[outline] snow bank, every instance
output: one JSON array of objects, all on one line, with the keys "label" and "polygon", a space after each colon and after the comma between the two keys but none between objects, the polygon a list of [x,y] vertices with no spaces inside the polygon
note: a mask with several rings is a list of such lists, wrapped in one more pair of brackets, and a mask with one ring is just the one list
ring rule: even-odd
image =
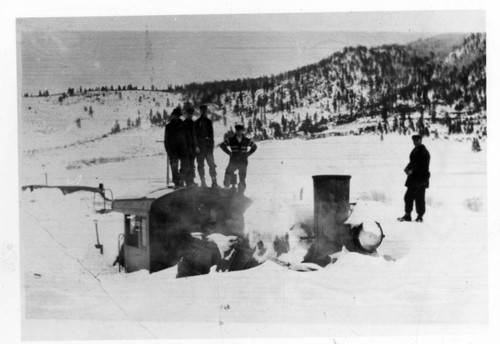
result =
[{"label": "snow bank", "polygon": [[[283,258],[298,265],[306,249],[300,239],[304,232],[301,224],[311,227],[313,215],[312,174],[348,174],[352,176],[350,200],[357,203],[349,222],[358,223],[368,218],[381,222],[386,237],[375,254],[367,255],[344,251],[337,254],[335,263],[312,273],[293,271],[270,260],[251,270],[175,279],[176,267],[152,274],[142,271],[131,274],[120,274],[112,264],[117,253],[117,235],[122,232],[123,218],[120,214],[93,214],[91,194],[77,193],[64,196],[57,190],[26,191],[21,194],[21,257],[24,319],[23,334],[30,338],[60,338],[56,332],[64,333],[65,339],[122,338],[122,327],[104,327],[88,322],[96,319],[119,320],[131,325],[126,333],[138,333],[140,338],[162,337],[166,338],[185,337],[254,336],[258,333],[276,335],[276,324],[314,326],[319,333],[332,333],[333,328],[349,335],[368,326],[391,326],[384,334],[389,335],[401,324],[412,334],[423,324],[484,324],[488,321],[487,284],[486,149],[476,154],[471,152],[469,143],[430,139],[424,142],[431,154],[431,185],[427,192],[428,209],[423,223],[400,223],[395,220],[403,212],[404,176],[402,171],[411,149],[411,139],[390,134],[382,142],[376,136],[354,137],[335,137],[306,141],[299,140],[259,143],[259,150],[250,159],[247,182],[247,194],[254,202],[245,215],[245,228],[253,245],[261,241],[269,248],[276,236],[289,235],[290,251]],[[161,156],[143,157],[109,164],[81,167],[81,184],[92,185],[102,182],[113,189],[115,195],[142,191],[147,192],[164,184],[165,162]],[[74,160],[81,151],[70,148],[53,155],[39,154],[21,161],[24,177],[43,175],[40,164],[51,164],[51,178],[75,180],[75,173],[64,168],[64,160]],[[69,319],[94,331],[59,332],[52,319]],[[217,174],[222,177],[228,158],[216,150]],[[94,220],[98,221],[100,241],[104,246],[104,256],[94,246],[96,242]],[[185,325],[199,324],[203,331],[195,333]],[[241,324],[261,331],[246,333]],[[117,135],[117,142],[129,140],[128,136]],[[456,333],[467,332],[468,326],[461,326]]]}]

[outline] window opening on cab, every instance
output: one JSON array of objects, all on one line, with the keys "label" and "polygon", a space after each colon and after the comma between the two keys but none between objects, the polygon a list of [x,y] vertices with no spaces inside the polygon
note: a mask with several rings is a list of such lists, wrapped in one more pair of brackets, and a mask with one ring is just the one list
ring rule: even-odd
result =
[{"label": "window opening on cab", "polygon": [[137,215],[129,214],[125,214],[125,241],[126,245],[138,248],[144,247],[148,246],[147,245],[146,217]]}]

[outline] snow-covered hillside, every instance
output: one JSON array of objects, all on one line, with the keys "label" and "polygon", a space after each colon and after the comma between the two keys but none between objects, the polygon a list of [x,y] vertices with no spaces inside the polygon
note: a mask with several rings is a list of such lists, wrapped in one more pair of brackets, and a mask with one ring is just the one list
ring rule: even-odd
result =
[{"label": "snow-covered hillside", "polygon": [[[245,214],[245,229],[254,241],[263,240],[269,248],[275,235],[285,235],[296,222],[311,223],[313,215],[313,189],[311,176],[321,174],[351,174],[350,201],[355,202],[358,216],[379,220],[386,236],[376,255],[364,255],[344,251],[338,254],[336,262],[316,272],[296,272],[269,260],[250,270],[175,279],[176,267],[152,274],[142,271],[129,274],[121,273],[112,265],[117,253],[117,238],[124,218],[119,213],[94,214],[92,193],[77,193],[64,196],[57,190],[22,191],[20,209],[21,241],[23,338],[28,340],[51,339],[225,338],[235,337],[356,336],[438,334],[470,334],[488,322],[486,178],[486,141],[481,141],[482,151],[474,154],[469,140],[424,139],[431,154],[431,186],[427,193],[428,210],[424,223],[398,223],[395,218],[403,214],[404,168],[412,145],[410,137],[390,133],[381,141],[378,135],[330,137],[314,140],[261,141],[249,164],[246,195],[254,201]],[[83,103],[64,106],[57,104],[25,104],[21,120],[20,144],[20,185],[44,184],[46,173],[49,185],[74,184],[97,186],[99,182],[113,190],[115,198],[131,194],[144,194],[165,186],[165,161],[162,128],[146,126],[91,140],[104,134],[118,118],[125,121],[129,114],[119,112],[107,122],[93,123],[100,115],[112,110],[113,106],[94,106],[94,117],[77,129],[72,112],[83,108]],[[218,148],[215,153],[219,183],[223,176],[228,157]],[[291,235],[291,259],[299,260],[304,251]],[[95,224],[105,251],[102,257],[96,247]],[[216,136],[221,139],[222,131],[219,122]],[[131,105],[130,115],[138,110]]]}]

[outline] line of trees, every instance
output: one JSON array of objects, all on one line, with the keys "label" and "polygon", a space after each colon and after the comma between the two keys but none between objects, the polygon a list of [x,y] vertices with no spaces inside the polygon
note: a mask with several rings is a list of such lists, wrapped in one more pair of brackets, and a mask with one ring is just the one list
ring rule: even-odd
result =
[{"label": "line of trees", "polygon": [[[83,95],[88,93],[97,92],[105,92],[128,91],[136,91],[140,90],[145,91],[170,92],[174,92],[174,87],[171,85],[164,89],[159,88],[152,84],[149,89],[146,89],[144,85],[140,88],[131,84],[126,85],[108,86],[100,86],[92,88],[84,88],[81,86],[77,89],[69,87],[65,92],[52,94],[53,95],[59,95],[64,96],[64,98],[76,95]],[[37,97],[47,97],[51,95],[48,90],[39,90]],[[25,92],[22,97],[35,97],[34,93]]]}]

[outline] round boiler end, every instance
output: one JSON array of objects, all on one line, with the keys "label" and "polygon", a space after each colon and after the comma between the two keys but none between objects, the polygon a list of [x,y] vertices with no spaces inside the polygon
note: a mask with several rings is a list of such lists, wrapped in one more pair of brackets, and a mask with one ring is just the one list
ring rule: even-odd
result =
[{"label": "round boiler end", "polygon": [[374,221],[367,221],[362,224],[356,238],[361,248],[368,252],[374,252],[381,244],[383,240],[384,236],[382,228],[378,222]]}]

